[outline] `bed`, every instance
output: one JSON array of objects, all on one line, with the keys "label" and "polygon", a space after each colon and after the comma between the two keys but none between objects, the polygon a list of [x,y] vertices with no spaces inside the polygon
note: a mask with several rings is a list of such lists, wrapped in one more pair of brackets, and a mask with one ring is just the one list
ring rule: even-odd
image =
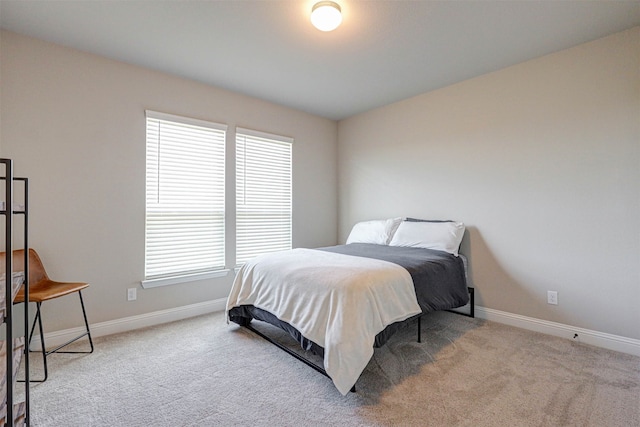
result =
[{"label": "bed", "polygon": [[[355,225],[345,245],[309,249],[301,248],[259,256],[243,265],[237,274],[227,302],[227,320],[250,329],[329,377],[343,395],[352,389],[373,354],[374,347],[380,347],[404,324],[432,311],[453,309],[469,303],[470,289],[467,284],[464,258],[457,253],[465,225],[453,221],[439,222],[394,218],[387,220],[366,221]],[[302,347],[323,357],[323,368],[315,365],[251,327],[250,322],[255,319],[279,327],[291,335]]]}]

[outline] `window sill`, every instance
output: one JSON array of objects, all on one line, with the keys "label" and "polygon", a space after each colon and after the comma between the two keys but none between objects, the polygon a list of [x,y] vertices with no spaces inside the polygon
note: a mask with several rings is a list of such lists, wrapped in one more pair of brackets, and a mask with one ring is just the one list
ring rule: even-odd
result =
[{"label": "window sill", "polygon": [[231,270],[229,269],[222,270],[219,270],[207,272],[192,274],[163,278],[144,280],[140,282],[142,287],[146,289],[190,282],[227,276]]}]

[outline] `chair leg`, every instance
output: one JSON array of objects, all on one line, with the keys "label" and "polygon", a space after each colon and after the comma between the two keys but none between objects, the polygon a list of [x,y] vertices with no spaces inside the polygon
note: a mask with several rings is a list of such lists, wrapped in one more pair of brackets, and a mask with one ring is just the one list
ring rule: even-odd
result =
[{"label": "chair leg", "polygon": [[[43,329],[41,314],[41,302],[36,302],[36,315],[30,332],[27,347],[28,352],[36,352],[31,349],[31,343],[33,336],[34,331],[37,323],[39,327],[41,351],[43,359],[44,374],[44,378],[40,380],[29,379],[29,382],[45,382],[48,377],[47,354],[45,345]],[[18,380],[18,382],[25,382],[25,380]]]},{"label": "chair leg", "polygon": [[39,311],[40,303],[36,303],[37,307],[36,315],[34,319],[34,322],[30,331],[28,343],[30,348],[30,344],[32,340],[34,331],[37,323],[36,320],[37,319],[39,315]]},{"label": "chair leg", "polygon": [[89,353],[93,353],[94,349],[94,347],[91,335],[88,321],[85,308],[81,291],[79,291],[79,296],[81,304],[83,316],[88,337],[91,349]]},{"label": "chair leg", "polygon": [[[37,320],[39,328],[41,345],[43,358],[44,372],[44,379],[40,380],[30,380],[30,382],[46,382],[48,375],[47,356],[53,353],[58,353],[77,354],[81,353],[88,354],[93,353],[94,349],[94,345],[92,339],[91,334],[81,291],[78,291],[86,330],[81,334],[65,343],[52,350],[47,351],[45,345],[41,311],[41,302],[36,303],[37,306],[36,315],[29,337],[28,349],[31,352],[30,346]],[[90,351],[59,351],[61,349],[85,336],[89,337]]]},{"label": "chair leg", "polygon": [[[84,304],[81,291],[78,291],[79,296],[82,310],[83,317],[85,324],[85,331],[79,335],[65,343],[52,350],[47,351],[47,355],[54,353],[77,354],[88,354],[93,353],[94,347],[87,318]],[[90,351],[59,351],[59,350],[85,336],[88,337],[90,345]]]}]

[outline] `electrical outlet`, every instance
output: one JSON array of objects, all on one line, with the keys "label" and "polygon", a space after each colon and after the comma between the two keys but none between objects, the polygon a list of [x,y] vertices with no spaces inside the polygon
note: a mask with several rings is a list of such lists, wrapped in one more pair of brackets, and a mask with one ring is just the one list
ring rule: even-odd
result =
[{"label": "electrical outlet", "polygon": [[132,301],[136,300],[137,296],[137,289],[135,288],[129,288],[127,291],[127,299],[128,301]]},{"label": "electrical outlet", "polygon": [[548,304],[557,305],[558,305],[558,295],[557,291],[547,291],[547,300]]}]

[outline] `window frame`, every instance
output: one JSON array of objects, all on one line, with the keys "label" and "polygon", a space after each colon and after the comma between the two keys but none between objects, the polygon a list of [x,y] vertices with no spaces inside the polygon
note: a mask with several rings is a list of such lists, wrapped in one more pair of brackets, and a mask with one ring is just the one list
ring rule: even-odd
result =
[{"label": "window frame", "polygon": [[[227,166],[227,150],[228,126],[224,124],[149,110],[145,110],[145,206],[144,271],[141,283],[143,288],[148,288],[188,282],[222,276],[228,274],[226,251],[228,230],[226,230],[227,203],[228,199],[226,182]],[[220,132],[223,134],[212,135],[215,139],[222,139],[222,146],[216,147],[213,151],[218,151],[217,156],[218,166],[222,168],[220,175],[221,183],[221,192],[219,187],[217,192],[221,194],[222,206],[214,210],[222,213],[222,240],[221,247],[218,247],[218,251],[222,258],[222,263],[210,269],[195,271],[195,270],[170,273],[166,275],[148,275],[148,249],[149,239],[148,235],[149,193],[148,187],[149,183],[148,167],[149,157],[149,119],[168,122],[177,125],[194,126]],[[221,147],[222,155],[218,155]],[[212,167],[216,167],[216,164],[212,163]]]},{"label": "window frame", "polygon": [[[236,184],[234,197],[235,201],[235,236],[236,236],[234,248],[235,260],[235,268],[237,269],[249,259],[257,255],[257,252],[245,259],[239,261],[239,245],[240,238],[239,233],[243,231],[239,226],[239,214],[243,209],[240,208],[239,198],[246,195],[244,192],[239,189],[239,169],[240,153],[238,152],[239,138],[251,138],[255,140],[262,140],[266,143],[285,144],[289,146],[288,155],[288,175],[286,178],[288,182],[288,244],[286,248],[282,247],[276,250],[282,250],[291,249],[293,245],[293,156],[294,138],[263,132],[241,127],[236,127],[235,140],[235,157],[234,162],[236,166],[235,179]],[[263,253],[273,252],[268,251]]]}]

